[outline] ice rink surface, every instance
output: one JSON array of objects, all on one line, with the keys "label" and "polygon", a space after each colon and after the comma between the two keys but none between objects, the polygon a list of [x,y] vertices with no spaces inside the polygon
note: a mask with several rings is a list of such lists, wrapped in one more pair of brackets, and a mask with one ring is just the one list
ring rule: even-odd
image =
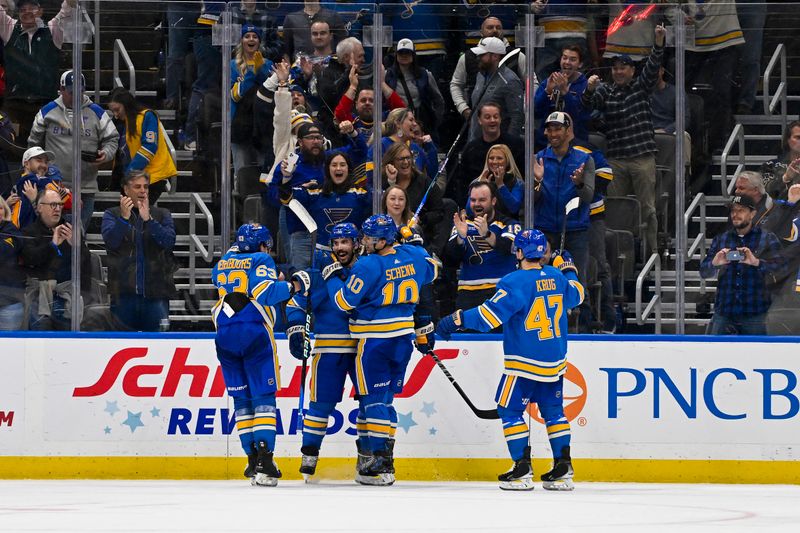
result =
[{"label": "ice rink surface", "polygon": [[0,481],[0,531],[95,532],[227,531],[326,532],[417,532],[628,531],[770,531],[800,531],[800,486],[596,483],[578,483],[573,493],[547,492],[538,487],[533,492],[515,493],[500,491],[494,483],[398,482],[394,487],[364,487],[340,481],[308,485],[298,481],[282,481],[277,488],[251,487],[247,481],[103,481],[81,480],[55,481]]}]

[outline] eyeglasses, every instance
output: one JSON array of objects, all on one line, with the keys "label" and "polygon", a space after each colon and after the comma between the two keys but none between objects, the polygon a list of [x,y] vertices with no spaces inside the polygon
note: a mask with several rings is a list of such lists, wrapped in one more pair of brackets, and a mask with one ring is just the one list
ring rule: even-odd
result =
[{"label": "eyeglasses", "polygon": [[325,138],[321,135],[315,135],[311,134],[313,135],[307,135],[302,138],[305,140],[318,141],[322,142]]},{"label": "eyeglasses", "polygon": [[64,203],[58,202],[53,202],[49,203],[42,203],[39,205],[43,205],[48,206],[52,209],[55,210],[59,209],[63,209],[64,205]]}]

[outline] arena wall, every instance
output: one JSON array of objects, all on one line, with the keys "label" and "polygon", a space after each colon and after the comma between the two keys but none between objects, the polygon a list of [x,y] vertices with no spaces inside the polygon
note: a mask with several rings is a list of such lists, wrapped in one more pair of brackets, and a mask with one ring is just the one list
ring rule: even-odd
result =
[{"label": "arena wall", "polygon": [[[567,415],[571,422],[573,455],[577,481],[800,483],[800,356],[799,339],[733,340],[729,338],[592,336],[571,341],[564,395]],[[214,353],[213,337],[207,334],[111,335],[16,335],[0,337],[0,478],[181,478],[211,479],[240,478],[245,461],[234,430],[232,405],[226,395]],[[492,480],[510,465],[499,422],[476,419],[431,359],[415,353],[408,368],[406,389],[395,401],[399,417],[396,453],[399,480]],[[502,365],[502,345],[498,337],[463,335],[436,345],[436,351],[479,408],[491,409]],[[277,458],[286,479],[298,479],[300,436],[295,423],[300,379],[298,362],[289,356],[285,340],[278,340],[281,365]],[[356,405],[349,382],[323,445],[318,473],[326,479],[351,479],[354,467],[354,426]],[[532,441],[536,472],[550,467],[545,430],[533,409]]]}]

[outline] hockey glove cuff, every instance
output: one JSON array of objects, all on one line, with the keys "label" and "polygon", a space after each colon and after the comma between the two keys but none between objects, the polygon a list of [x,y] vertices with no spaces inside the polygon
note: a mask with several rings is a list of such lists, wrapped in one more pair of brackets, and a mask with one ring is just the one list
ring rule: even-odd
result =
[{"label": "hockey glove cuff", "polygon": [[436,334],[445,340],[450,340],[452,334],[460,329],[463,324],[463,313],[460,309],[441,319],[436,330]]},{"label": "hockey glove cuff", "polygon": [[558,268],[562,273],[568,271],[573,271],[577,276],[578,272],[574,264],[572,257],[567,250],[563,250],[556,254],[553,258],[552,262],[552,266]]},{"label": "hockey glove cuff", "polygon": [[433,323],[429,321],[424,325],[415,329],[415,343],[417,350],[424,354],[426,354],[434,349],[435,341],[435,336]]},{"label": "hockey glove cuff", "polygon": [[286,330],[286,334],[289,341],[289,349],[292,356],[299,360],[304,360],[304,351],[305,329],[303,325],[296,325],[290,327]]},{"label": "hockey glove cuff", "polygon": [[343,281],[346,278],[344,270],[344,266],[339,262],[335,262],[325,267],[322,271],[322,276],[325,281],[328,281],[331,277],[336,276]]},{"label": "hockey glove cuff", "polygon": [[[292,282],[293,286],[293,295],[299,292],[304,296],[308,296],[309,291],[311,287],[311,277],[307,271],[300,270],[293,273],[290,278]],[[299,290],[295,290],[295,283],[299,284],[300,288]]]}]

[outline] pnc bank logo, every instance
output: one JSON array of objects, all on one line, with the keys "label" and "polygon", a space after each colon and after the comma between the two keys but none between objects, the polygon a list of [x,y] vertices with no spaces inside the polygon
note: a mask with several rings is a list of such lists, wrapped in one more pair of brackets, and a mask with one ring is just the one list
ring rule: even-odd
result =
[{"label": "pnc bank logo", "polygon": [[[588,392],[586,381],[583,375],[576,366],[568,362],[563,384],[563,397],[564,413],[567,420],[571,422],[579,416],[585,406]],[[535,403],[528,406],[528,411],[532,418],[538,422],[543,424],[544,422],[540,415],[538,408]],[[584,425],[586,420],[581,417],[578,421],[578,425]]]}]

